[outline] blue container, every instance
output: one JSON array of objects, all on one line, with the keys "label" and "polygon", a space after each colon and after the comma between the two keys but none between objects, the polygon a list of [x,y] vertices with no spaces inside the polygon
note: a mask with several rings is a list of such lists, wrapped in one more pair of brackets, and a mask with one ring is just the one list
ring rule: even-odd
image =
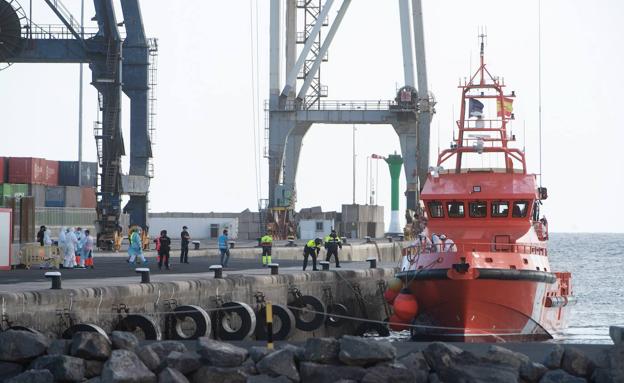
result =
[{"label": "blue container", "polygon": [[64,186],[50,186],[46,187],[45,194],[45,207],[65,207],[65,198],[66,194]]},{"label": "blue container", "polygon": [[[79,162],[75,161],[59,161],[59,185],[66,186],[79,186]],[[82,162],[81,175],[82,173],[82,186],[94,187],[96,186],[97,170],[97,164],[94,162]]]}]

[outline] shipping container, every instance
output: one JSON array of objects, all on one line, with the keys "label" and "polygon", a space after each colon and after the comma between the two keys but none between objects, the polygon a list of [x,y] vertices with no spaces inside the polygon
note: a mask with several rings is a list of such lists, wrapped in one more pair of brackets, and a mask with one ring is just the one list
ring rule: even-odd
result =
[{"label": "shipping container", "polygon": [[95,209],[96,207],[96,189],[92,187],[85,187],[81,188],[81,205],[80,207],[84,208],[88,208]]},{"label": "shipping container", "polygon": [[74,186],[65,186],[65,207],[72,208],[77,208],[81,207],[81,188]]},{"label": "shipping container", "polygon": [[8,175],[7,169],[8,165],[8,159],[4,157],[0,157],[0,184],[3,184],[9,181],[7,179]]},{"label": "shipping container", "polygon": [[[59,161],[59,185],[66,186],[79,186],[79,162],[75,161]],[[89,186],[93,187],[96,186],[97,170],[97,163],[93,162],[82,162],[81,172],[80,170],[81,178],[81,182],[82,186]]]},{"label": "shipping container", "polygon": [[6,183],[1,185],[0,186],[0,196],[8,198],[8,197],[15,198],[15,197],[20,198],[29,195],[29,189],[28,185],[22,184],[12,184]]},{"label": "shipping container", "polygon": [[58,161],[44,160],[43,159],[42,163],[44,167],[45,177],[44,184],[48,186],[54,186],[58,185],[59,173],[59,166]]},{"label": "shipping container", "polygon": [[44,161],[43,159],[27,157],[11,157],[9,160],[9,173],[8,182],[15,184],[45,184],[46,178],[46,173]]},{"label": "shipping container", "polygon": [[46,186],[44,185],[27,185],[28,187],[28,195],[33,197],[35,205],[35,207],[43,207],[45,206],[46,194]]},{"label": "shipping container", "polygon": [[66,199],[65,190],[65,186],[47,186],[45,193],[45,207],[65,207],[65,197]]}]

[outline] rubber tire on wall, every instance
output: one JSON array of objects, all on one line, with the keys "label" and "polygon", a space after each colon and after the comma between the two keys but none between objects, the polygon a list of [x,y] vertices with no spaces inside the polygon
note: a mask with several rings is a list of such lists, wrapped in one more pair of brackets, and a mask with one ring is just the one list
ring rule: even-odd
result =
[{"label": "rubber tire on wall", "polygon": [[73,325],[68,328],[63,332],[62,337],[64,339],[72,339],[74,335],[79,332],[96,332],[106,337],[110,341],[109,337],[104,330],[100,327],[94,324],[81,323],[79,324]]},{"label": "rubber tire on wall", "polygon": [[302,307],[311,306],[313,311],[317,312],[310,321],[305,321],[302,317],[302,310],[292,309],[292,311],[295,317],[295,325],[297,329],[304,331],[313,331],[318,329],[324,324],[326,316],[326,309],[325,305],[322,301],[315,297],[307,295],[304,295],[298,300],[288,305],[293,306]]},{"label": "rubber tire on wall", "polygon": [[[169,339],[180,340],[192,340],[200,338],[198,337],[210,336],[212,326],[210,317],[204,309],[198,306],[192,305],[184,305],[176,307],[173,313],[167,316],[166,321],[170,326],[167,330],[167,336]],[[195,324],[195,332],[190,336],[185,336],[180,327],[180,323],[186,318],[191,318]]]},{"label": "rubber tire on wall", "polygon": [[[216,338],[221,340],[230,341],[243,340],[251,336],[256,326],[256,315],[250,306],[245,303],[232,301],[234,302],[227,302],[222,305],[222,310],[217,311],[214,332]],[[237,330],[229,331],[225,326],[224,318],[226,313],[235,313],[241,318],[241,326]]]},{"label": "rubber tire on wall", "polygon": [[326,318],[325,323],[328,327],[338,327],[342,326],[346,322],[346,318],[336,317],[332,317],[332,314],[336,315],[345,316],[349,316],[349,312],[346,306],[342,304],[330,304],[327,308],[327,314]]},{"label": "rubber tire on wall", "polygon": [[382,337],[386,337],[390,335],[390,332],[386,324],[373,322],[363,322],[359,324],[354,333],[355,336],[362,336],[368,332],[371,331],[378,333]]},{"label": "rubber tire on wall", "polygon": [[162,339],[161,332],[158,326],[152,318],[146,315],[140,314],[131,314],[124,317],[119,323],[116,327],[116,330],[134,332],[138,327],[143,332],[145,336],[145,340],[155,340],[159,341]]},{"label": "rubber tire on wall", "polygon": [[[280,340],[287,340],[291,335],[295,327],[295,317],[292,311],[286,306],[277,304],[273,304],[272,309],[274,321],[276,316],[280,320],[281,326],[279,330],[273,334],[273,340],[277,341]],[[267,327],[266,314],[266,308],[262,307],[257,314],[257,322],[255,332],[256,340],[267,340],[268,335],[266,325]]]}]

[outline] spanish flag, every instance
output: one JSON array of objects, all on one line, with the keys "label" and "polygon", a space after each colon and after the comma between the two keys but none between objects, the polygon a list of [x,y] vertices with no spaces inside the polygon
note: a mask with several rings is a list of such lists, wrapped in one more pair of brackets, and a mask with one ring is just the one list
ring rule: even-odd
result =
[{"label": "spanish flag", "polygon": [[504,116],[507,117],[511,117],[511,115],[513,111],[513,99],[511,98],[504,97],[503,100],[503,105],[501,108],[501,104],[500,100],[497,100],[497,115],[498,117],[502,117],[502,111],[500,110],[504,110]]}]

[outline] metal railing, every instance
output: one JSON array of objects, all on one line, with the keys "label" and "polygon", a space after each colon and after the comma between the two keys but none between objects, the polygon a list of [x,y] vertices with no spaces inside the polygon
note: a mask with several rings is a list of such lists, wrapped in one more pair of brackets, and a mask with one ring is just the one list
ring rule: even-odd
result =
[{"label": "metal railing", "polygon": [[[318,106],[316,104],[313,110],[338,111],[380,111],[397,110],[412,111],[416,110],[416,107],[410,107],[399,104],[393,100],[351,100],[347,101],[337,100],[326,100],[324,101],[319,101]],[[289,111],[306,110],[304,103],[296,101],[287,101],[282,110]],[[269,103],[267,99],[265,102],[265,110],[269,110]]]},{"label": "metal railing", "polygon": [[482,242],[478,243],[455,243],[451,246],[448,244],[436,244],[420,245],[418,244],[407,247],[403,250],[408,253],[413,254],[419,253],[424,254],[463,252],[503,252],[510,253],[533,254],[547,256],[547,247],[544,245],[520,243],[503,243]]},{"label": "metal railing", "polygon": [[[26,25],[23,34],[23,38],[36,39],[75,39],[74,35],[70,31],[64,24],[56,24],[42,25],[32,24],[32,30],[28,30],[30,25]],[[84,38],[87,39],[91,38],[97,35],[98,29],[97,27],[84,28]]]}]

